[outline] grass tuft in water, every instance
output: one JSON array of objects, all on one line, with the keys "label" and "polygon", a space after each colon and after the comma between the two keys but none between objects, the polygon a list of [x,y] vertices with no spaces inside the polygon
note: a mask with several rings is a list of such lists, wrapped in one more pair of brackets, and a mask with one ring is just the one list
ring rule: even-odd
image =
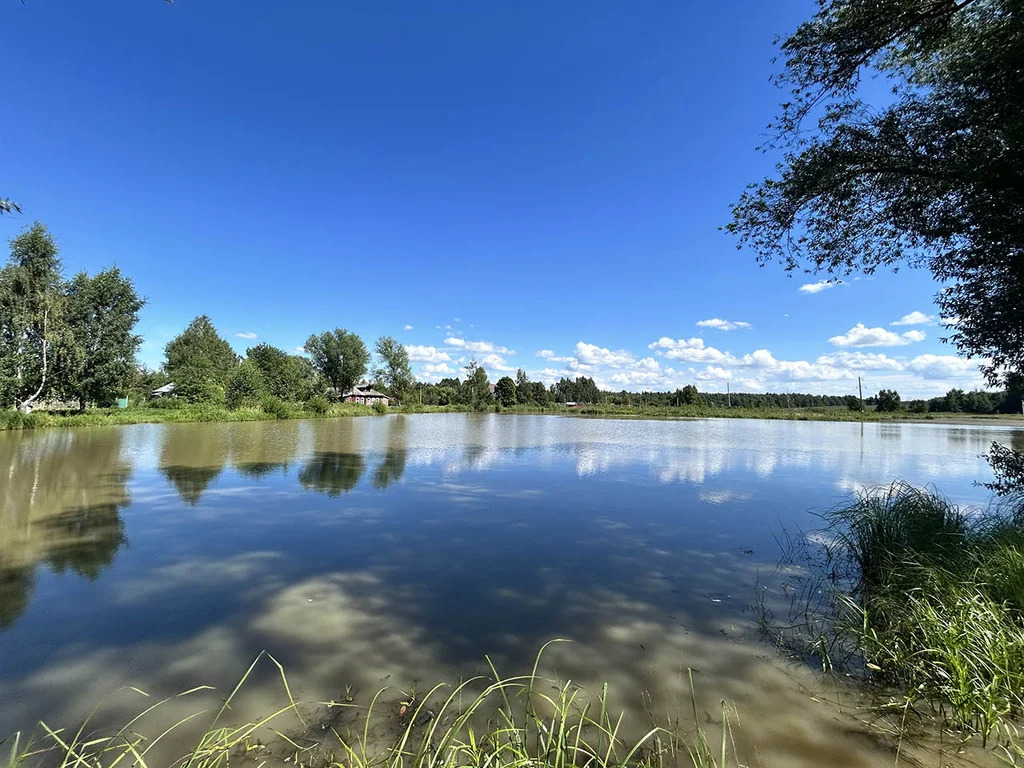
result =
[{"label": "grass tuft in water", "polygon": [[[623,736],[624,715],[611,716],[606,685],[598,696],[590,696],[572,682],[556,683],[537,674],[543,646],[529,675],[501,678],[491,664],[492,677],[476,677],[454,686],[438,685],[424,693],[407,692],[397,704],[387,697],[388,689],[379,690],[364,707],[347,697],[345,702],[320,702],[328,713],[341,712],[318,724],[305,719],[292,695],[280,663],[263,653],[255,660],[204,731],[179,758],[159,763],[170,768],[228,768],[232,762],[255,765],[286,764],[300,768],[669,768],[724,768],[730,764],[731,729],[726,704],[722,702],[722,739],[714,748],[700,724],[694,699],[695,731],[686,738],[673,728],[654,725],[636,739]],[[167,699],[150,706],[118,730],[103,734],[87,733],[89,719],[72,735],[43,723],[29,740],[17,733],[9,742],[8,757],[0,750],[0,768],[86,768],[155,768],[153,748],[205,714],[203,710],[183,718],[151,740],[141,734],[143,718],[172,699]],[[225,720],[246,681],[264,656],[278,668],[288,703],[269,716],[237,725]],[[289,734],[278,728],[279,718],[291,714],[300,725]],[[184,692],[173,699],[212,689],[204,686]]]},{"label": "grass tuft in water", "polygon": [[800,619],[782,630],[788,645],[821,659],[824,666],[860,671],[887,688],[902,692],[892,705],[905,711],[922,705],[936,711],[947,723],[986,739],[996,732],[1009,734],[1024,711],[1024,506],[1019,499],[985,511],[961,509],[935,493],[900,483],[881,493],[863,493],[850,505],[827,513],[823,560],[796,602]]}]

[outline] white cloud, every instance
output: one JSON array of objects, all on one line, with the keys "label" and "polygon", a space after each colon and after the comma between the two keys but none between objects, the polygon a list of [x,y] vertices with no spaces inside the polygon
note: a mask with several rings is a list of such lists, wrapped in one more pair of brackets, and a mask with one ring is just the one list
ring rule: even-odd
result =
[{"label": "white cloud", "polygon": [[655,371],[660,369],[660,365],[654,358],[646,357],[636,362],[636,368],[640,370]]},{"label": "white cloud", "polygon": [[451,376],[457,372],[445,362],[435,363],[429,363],[422,366],[419,378],[431,381],[437,381],[441,378]]},{"label": "white cloud", "polygon": [[924,340],[925,334],[918,330],[909,331],[901,335],[880,327],[868,328],[863,323],[858,323],[845,334],[832,337],[828,341],[835,346],[843,347],[903,346],[907,344]]},{"label": "white cloud", "polygon": [[470,341],[457,337],[450,336],[443,341],[447,345],[464,349],[469,352],[483,354],[515,355],[516,351],[505,347],[494,344],[488,341]]},{"label": "white cloud", "polygon": [[934,320],[934,316],[927,315],[919,311],[914,311],[905,315],[899,320],[892,322],[891,325],[896,326],[931,324]]},{"label": "white cloud", "polygon": [[553,358],[554,354],[553,350],[547,349],[543,349],[536,352],[536,356],[542,358],[546,359]]},{"label": "white cloud", "polygon": [[718,318],[710,318],[712,319],[702,320],[696,323],[696,327],[711,328],[726,331],[741,329],[751,329],[752,325],[748,322],[740,321],[730,321]]},{"label": "white cloud", "polygon": [[404,331],[411,331],[415,328],[410,324],[406,324],[403,328]]},{"label": "white cloud", "polygon": [[293,348],[293,353],[298,354],[306,354],[306,350],[304,346],[297,346]]},{"label": "white cloud", "polygon": [[855,370],[885,370],[902,371],[905,367],[903,363],[882,353],[850,352],[845,350],[820,356],[816,360],[817,364],[828,365]]},{"label": "white cloud", "polygon": [[727,352],[723,352],[713,347],[706,346],[703,339],[697,338],[674,340],[668,337],[663,337],[648,345],[648,349],[664,350],[664,356],[672,359],[695,363],[715,363],[730,362],[734,360],[733,356]]},{"label": "white cloud", "polygon": [[938,379],[964,377],[974,374],[978,376],[979,361],[951,355],[923,354],[913,358],[906,367],[927,379]]},{"label": "white cloud", "polygon": [[581,341],[576,344],[575,351],[577,360],[584,365],[605,365],[613,367],[621,367],[629,365],[635,361],[635,357],[629,352],[624,350],[614,351]]},{"label": "white cloud", "polygon": [[703,381],[728,381],[733,379],[733,375],[731,371],[720,367],[708,365],[703,370],[696,373],[696,379]]},{"label": "white cloud", "polygon": [[237,337],[249,340],[257,339],[258,334],[254,332],[240,332],[235,334]]},{"label": "white cloud", "polygon": [[497,354],[492,353],[485,356],[479,363],[487,369],[502,372],[509,372],[515,369],[508,365],[506,360]]},{"label": "white cloud", "polygon": [[805,284],[799,287],[799,291],[809,294],[815,294],[843,283],[839,280],[822,280],[814,283]]},{"label": "white cloud", "polygon": [[411,362],[437,363],[451,360],[449,354],[432,346],[412,345],[406,345],[405,348]]}]

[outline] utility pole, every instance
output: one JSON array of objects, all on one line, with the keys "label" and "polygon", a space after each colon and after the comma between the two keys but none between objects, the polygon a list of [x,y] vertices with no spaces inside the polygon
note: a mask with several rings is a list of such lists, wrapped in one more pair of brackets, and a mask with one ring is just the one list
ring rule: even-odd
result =
[{"label": "utility pole", "polygon": [[862,382],[861,376],[860,376],[858,376],[858,385],[859,399],[862,407],[863,405]]},{"label": "utility pole", "polygon": [[730,382],[727,381],[727,407],[731,409],[731,393]]}]

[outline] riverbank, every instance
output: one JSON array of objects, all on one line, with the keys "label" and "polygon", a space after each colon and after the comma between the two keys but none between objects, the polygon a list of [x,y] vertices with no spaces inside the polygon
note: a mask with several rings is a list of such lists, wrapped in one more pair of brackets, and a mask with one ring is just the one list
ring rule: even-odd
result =
[{"label": "riverbank", "polygon": [[[912,413],[908,412],[882,413],[871,411],[858,412],[842,409],[718,408],[702,406],[656,407],[594,405],[568,408],[561,404],[549,407],[521,406],[506,408],[495,406],[482,410],[460,405],[436,406],[403,406],[390,409],[391,414],[491,412],[517,414],[542,414],[590,417],[642,419],[688,419],[721,418],[845,422],[897,422],[945,424],[949,425],[1024,426],[1024,414]],[[92,409],[79,413],[37,411],[31,414],[23,414],[13,411],[0,411],[0,430],[21,430],[60,427],[132,425],[146,423],[186,423],[335,418],[379,415],[371,407],[350,403],[331,404],[325,408],[300,404],[278,403],[273,409],[253,408],[230,409],[225,406],[162,401],[151,405],[121,409]]]}]

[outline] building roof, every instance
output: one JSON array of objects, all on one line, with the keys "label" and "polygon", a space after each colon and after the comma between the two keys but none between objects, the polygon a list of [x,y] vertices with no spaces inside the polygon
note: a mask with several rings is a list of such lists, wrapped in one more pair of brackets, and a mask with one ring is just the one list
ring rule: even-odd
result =
[{"label": "building roof", "polygon": [[391,397],[368,386],[357,386],[344,394],[343,397],[374,397],[389,398]]},{"label": "building roof", "polygon": [[167,384],[152,391],[151,395],[156,395],[169,394],[173,392],[176,388],[176,382],[172,382]]}]

